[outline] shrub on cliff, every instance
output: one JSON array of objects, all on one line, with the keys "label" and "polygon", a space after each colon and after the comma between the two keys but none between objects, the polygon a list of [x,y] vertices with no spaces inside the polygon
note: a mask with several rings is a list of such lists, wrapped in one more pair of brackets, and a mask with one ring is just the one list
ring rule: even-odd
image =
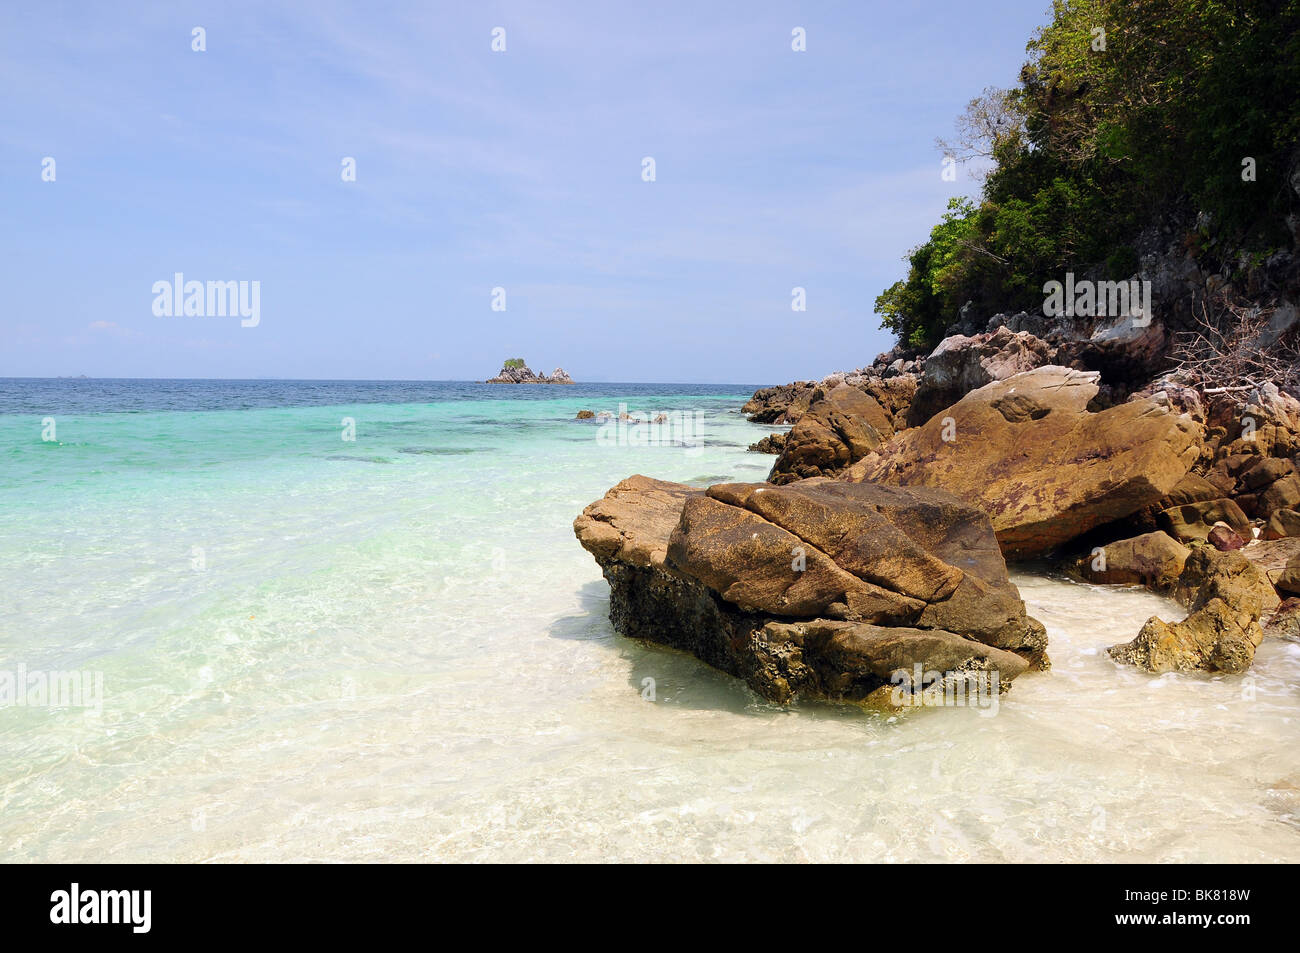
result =
[{"label": "shrub on cliff", "polygon": [[[1284,217],[1296,208],[1296,194],[1288,185],[1300,132],[1300,0],[1055,0],[1052,19],[1028,44],[1029,57],[1013,90],[985,90],[958,120],[956,141],[942,146],[959,160],[981,157],[993,163],[978,201],[954,200],[928,240],[908,255],[909,274],[876,298],[883,325],[911,345],[930,348],[942,338],[966,300],[987,311],[1041,306],[1043,282],[1065,271],[1105,271],[1112,280],[1129,277],[1137,265],[1132,246],[1142,229],[1174,212],[1184,219],[1188,210],[1205,211],[1222,246],[1261,252],[1289,242]],[[1253,179],[1244,175],[1248,158],[1253,161]]]}]

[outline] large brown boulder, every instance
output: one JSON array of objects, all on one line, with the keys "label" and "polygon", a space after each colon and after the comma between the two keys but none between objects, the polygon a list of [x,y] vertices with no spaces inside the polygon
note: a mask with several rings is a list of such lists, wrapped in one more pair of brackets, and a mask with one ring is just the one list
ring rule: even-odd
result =
[{"label": "large brown boulder", "polygon": [[1098,374],[1049,365],[981,387],[920,427],[903,431],[843,473],[842,479],[900,486],[942,488],[989,513],[1005,554],[1016,559],[1043,554],[1097,526],[1128,516],[1168,495],[1187,474],[1200,449],[1198,429],[1190,417],[1172,412],[1167,401],[1157,397],[1135,400],[1095,413],[1087,408],[1098,392]]},{"label": "large brown boulder", "polygon": [[1164,509],[1218,499],[1224,496],[1223,491],[1204,477],[1189,472],[1161,502]]},{"label": "large brown boulder", "polygon": [[601,500],[587,507],[574,522],[574,530],[581,543],[602,566],[612,561],[636,567],[662,566],[665,560],[669,536],[679,520],[684,503],[688,498],[704,496],[702,490],[682,484],[658,480],[640,475],[625,478],[609,490]]},{"label": "large brown boulder", "polygon": [[704,491],[639,476],[621,482],[574,521],[575,534],[599,562],[611,588],[611,618],[618,633],[687,649],[714,666],[741,677],[763,696],[783,703],[798,696],[861,699],[888,683],[891,667],[996,672],[1004,684],[1029,667],[1047,667],[1043,626],[1026,616],[986,515],[941,491],[843,483],[821,478],[789,485],[721,484]]},{"label": "large brown boulder", "polygon": [[1100,584],[1141,585],[1155,592],[1170,592],[1175,588],[1191,553],[1189,549],[1165,533],[1159,531],[1112,543],[1082,558],[1079,569],[1085,579]]},{"label": "large brown boulder", "polygon": [[923,658],[922,671],[960,676],[970,673],[990,673],[998,683],[1007,682],[1026,671],[1030,664],[1020,656],[943,630],[875,626],[867,624],[832,620],[815,620],[808,622],[768,622],[756,636],[771,659],[781,661],[767,674],[771,681],[781,684],[817,684],[821,693],[830,697],[863,699],[865,686],[912,685],[917,661]]},{"label": "large brown boulder", "polygon": [[1138,533],[1146,533],[1161,529],[1160,517],[1165,510],[1190,504],[1223,498],[1231,489],[1231,481],[1226,489],[1195,473],[1188,473],[1165,497],[1155,503],[1143,508],[1126,519],[1124,523]]},{"label": "large brown boulder", "polygon": [[893,419],[880,403],[859,388],[841,383],[827,390],[818,389],[810,406],[788,434],[783,448],[769,476],[771,483],[782,484],[812,477],[833,475],[875,449],[894,433]]},{"label": "large brown boulder", "polygon": [[1293,473],[1274,482],[1258,496],[1257,512],[1263,518],[1268,518],[1281,510],[1297,508],[1300,504],[1300,477]]}]

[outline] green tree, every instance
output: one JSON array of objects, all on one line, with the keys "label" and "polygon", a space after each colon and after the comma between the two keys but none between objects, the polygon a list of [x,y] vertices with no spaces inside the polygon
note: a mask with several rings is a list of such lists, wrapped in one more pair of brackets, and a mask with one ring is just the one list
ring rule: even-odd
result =
[{"label": "green tree", "polygon": [[[1017,86],[1009,90],[986,89],[957,121],[957,139],[940,147],[959,158],[990,157],[993,161],[977,203],[956,199],[925,243],[907,254],[908,275],[878,296],[875,306],[884,326],[915,347],[932,346],[945,335],[967,300],[984,310],[1038,307],[1043,283],[1068,270],[1125,278],[1137,267],[1133,246],[1142,229],[1169,218],[1187,220],[1195,210],[1208,213],[1221,249],[1263,252],[1286,239],[1285,217],[1300,205],[1287,181],[1300,158],[1300,0],[1054,0],[1051,21],[1032,36]],[[1254,164],[1255,182],[1242,177],[1247,158]]]}]

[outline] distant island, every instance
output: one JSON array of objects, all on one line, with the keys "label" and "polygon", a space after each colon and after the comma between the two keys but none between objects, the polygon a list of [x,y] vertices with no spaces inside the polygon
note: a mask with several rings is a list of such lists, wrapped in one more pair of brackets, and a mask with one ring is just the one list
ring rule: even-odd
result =
[{"label": "distant island", "polygon": [[512,358],[505,361],[497,376],[486,381],[486,383],[530,384],[549,384],[572,385],[576,382],[561,368],[556,368],[550,376],[536,374],[530,369],[522,358]]}]

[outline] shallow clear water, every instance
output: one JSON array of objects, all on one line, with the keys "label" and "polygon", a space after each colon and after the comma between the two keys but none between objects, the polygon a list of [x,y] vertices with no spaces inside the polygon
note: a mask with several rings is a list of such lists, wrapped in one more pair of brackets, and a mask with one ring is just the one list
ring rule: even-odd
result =
[{"label": "shallow clear water", "polygon": [[[1032,613],[1048,625],[1054,671],[1020,678],[992,716],[971,709],[923,710],[892,716],[824,705],[778,710],[690,657],[613,636],[606,585],[569,526],[582,507],[630,472],[701,483],[763,479],[772,459],[743,449],[768,429],[746,423],[736,410],[753,388],[600,384],[561,389],[424,384],[193,383],[3,382],[0,393],[0,670],[102,672],[102,710],[0,707],[0,856],[7,860],[819,860],[1300,861],[1300,644],[1266,640],[1248,678],[1144,674],[1114,665],[1101,649],[1133,635],[1150,614],[1179,617],[1179,609],[1148,593],[1016,575]],[[704,411],[705,448],[600,445],[595,422],[572,420],[578,408],[617,410],[622,400],[634,411]],[[44,417],[55,418],[57,441],[41,440]],[[356,441],[341,440],[343,417],[355,419]],[[654,678],[655,700],[643,698],[643,679]]]}]

